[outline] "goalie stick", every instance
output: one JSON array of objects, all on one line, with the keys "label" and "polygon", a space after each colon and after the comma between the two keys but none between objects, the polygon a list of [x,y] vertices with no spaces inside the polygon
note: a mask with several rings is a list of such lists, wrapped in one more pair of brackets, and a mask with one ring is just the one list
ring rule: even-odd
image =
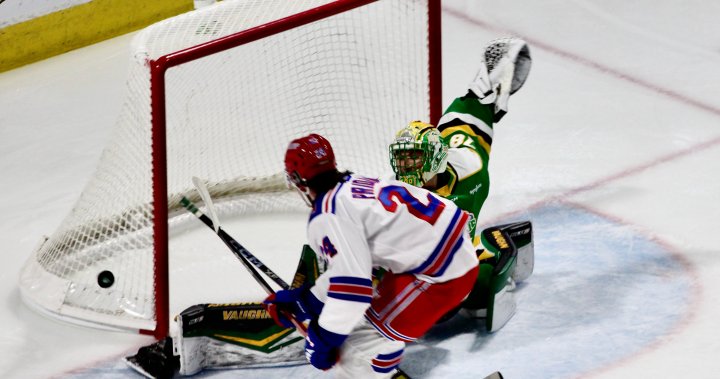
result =
[{"label": "goalie stick", "polygon": [[[213,225],[213,221],[198,209],[188,198],[183,196],[180,203],[209,227],[214,230],[217,234],[251,274],[256,281],[261,285],[268,295],[276,293],[265,280],[260,275],[250,263],[251,260],[279,285],[284,289],[288,289],[289,285],[283,281],[271,270],[261,262],[251,253],[233,238],[226,233],[219,225],[217,218],[213,210],[212,214],[215,215],[217,226]],[[201,181],[194,178],[193,182],[196,186],[207,207],[214,209],[212,202],[206,187]],[[307,329],[305,325],[300,322],[291,314],[283,312],[284,316],[288,318],[293,324],[298,332],[305,337],[307,336]]]}]

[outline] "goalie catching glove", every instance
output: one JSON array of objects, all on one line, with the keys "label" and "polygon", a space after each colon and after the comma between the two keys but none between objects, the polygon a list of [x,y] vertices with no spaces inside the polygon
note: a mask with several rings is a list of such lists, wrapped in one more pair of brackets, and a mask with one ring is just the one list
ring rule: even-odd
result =
[{"label": "goalie catching glove", "polygon": [[492,41],[486,46],[483,54],[481,67],[474,80],[469,86],[469,90],[473,92],[483,104],[495,104],[494,117],[495,122],[499,121],[507,111],[508,98],[522,87],[529,73],[532,61],[529,48],[526,42],[518,38],[503,38]]}]

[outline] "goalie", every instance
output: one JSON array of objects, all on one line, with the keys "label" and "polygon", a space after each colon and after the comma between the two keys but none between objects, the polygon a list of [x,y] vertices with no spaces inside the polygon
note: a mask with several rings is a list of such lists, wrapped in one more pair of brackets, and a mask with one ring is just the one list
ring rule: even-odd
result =
[{"label": "goalie", "polygon": [[470,315],[485,318],[487,330],[492,332],[502,327],[513,315],[516,307],[513,291],[516,282],[521,282],[531,275],[534,263],[534,253],[532,241],[532,224],[527,221],[487,228],[476,235],[476,224],[481,209],[489,193],[489,177],[488,166],[495,123],[505,115],[509,96],[517,91],[524,83],[530,70],[531,60],[528,47],[522,40],[510,38],[492,41],[485,50],[484,63],[465,96],[455,99],[442,116],[437,127],[420,121],[415,121],[399,131],[389,149],[391,165],[397,179],[406,183],[422,187],[449,199],[473,216],[469,224],[474,245],[485,247],[478,251],[480,271],[474,290],[462,306]]},{"label": "goalie", "polygon": [[[530,67],[530,52],[523,40],[505,39],[491,42],[485,49],[485,59],[467,94],[452,103],[436,128],[420,123],[414,123],[400,132],[390,148],[392,165],[398,179],[410,184],[421,186],[449,199],[471,214],[468,226],[474,235],[477,217],[488,192],[487,165],[492,137],[492,126],[507,112],[507,99],[524,84]],[[202,304],[191,307],[176,317],[171,337],[143,348],[127,360],[131,366],[148,377],[171,377],[176,374],[191,375],[209,367],[253,367],[305,361],[303,337],[292,329],[276,324],[260,302],[247,304]],[[532,230],[529,221],[487,229],[475,239],[483,241],[486,253],[480,256],[479,272],[474,289],[461,306],[477,316],[486,316],[488,330],[498,330],[514,312],[514,301],[507,301],[509,277],[519,281],[528,277],[532,271]],[[293,283],[292,289],[311,288],[323,269],[313,251],[306,247],[303,251]],[[307,291],[279,291],[277,301],[288,300],[288,295]],[[516,264],[516,255],[527,257],[525,265]],[[418,160],[416,146],[421,146],[426,152]],[[312,309],[314,301],[300,301]],[[398,378],[403,375],[391,370]]]}]

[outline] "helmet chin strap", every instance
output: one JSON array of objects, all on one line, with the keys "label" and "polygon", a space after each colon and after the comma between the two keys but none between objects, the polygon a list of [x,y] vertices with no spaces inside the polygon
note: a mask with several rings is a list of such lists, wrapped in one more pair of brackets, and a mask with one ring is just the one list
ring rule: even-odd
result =
[{"label": "helmet chin strap", "polygon": [[421,176],[421,184],[424,185],[430,180],[434,177],[435,177],[436,173],[430,172],[423,172]]},{"label": "helmet chin strap", "polygon": [[[441,164],[439,168],[436,172],[423,172],[421,175],[421,186],[424,186],[423,187],[430,182],[440,174],[446,171],[447,165],[447,160],[444,160]],[[430,183],[431,186],[434,187],[435,183]]]},{"label": "helmet chin strap", "polygon": [[298,184],[306,182],[296,173],[298,172],[293,172],[293,174],[286,174],[286,183],[289,188],[294,188],[309,208],[312,208],[315,196],[307,185]]},{"label": "helmet chin strap", "polygon": [[298,192],[308,207],[312,208],[313,206],[314,197],[313,194],[309,188],[307,187],[306,186],[304,190],[300,188],[294,184],[291,184],[294,189]]}]

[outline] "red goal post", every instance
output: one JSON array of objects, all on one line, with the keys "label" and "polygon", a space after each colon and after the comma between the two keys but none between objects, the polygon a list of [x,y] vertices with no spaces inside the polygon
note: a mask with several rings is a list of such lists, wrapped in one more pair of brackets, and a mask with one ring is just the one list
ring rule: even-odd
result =
[{"label": "red goal post", "polygon": [[20,288],[25,302],[46,314],[76,323],[119,330],[134,330],[160,337],[167,335],[170,318],[168,244],[169,230],[189,219],[178,202],[183,195],[198,201],[189,178],[195,175],[207,179],[212,196],[223,200],[225,212],[236,214],[281,211],[303,207],[299,198],[282,186],[282,154],[291,138],[317,131],[334,143],[340,166],[365,174],[382,175],[388,171],[387,146],[394,132],[415,118],[437,122],[441,113],[441,65],[440,0],[341,0],[333,1],[229,0],[160,22],[139,33],[134,39],[126,98],[110,145],[106,148],[96,171],[75,206],[57,230],[32,255],[21,273]]}]

